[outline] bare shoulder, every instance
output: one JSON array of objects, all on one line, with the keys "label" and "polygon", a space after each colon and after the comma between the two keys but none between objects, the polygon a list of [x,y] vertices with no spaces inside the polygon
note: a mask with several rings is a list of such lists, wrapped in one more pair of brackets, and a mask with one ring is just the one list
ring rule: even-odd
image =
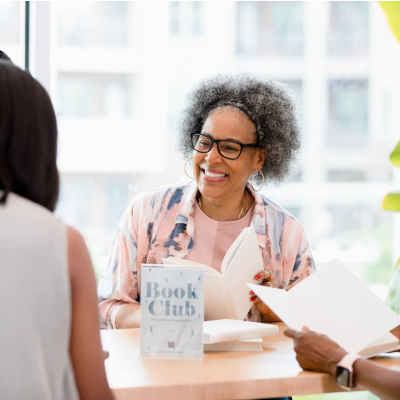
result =
[{"label": "bare shoulder", "polygon": [[91,271],[92,268],[91,263],[90,256],[83,237],[80,232],[73,228],[68,225],[68,251],[69,269],[71,280],[78,275],[85,274],[85,270],[89,269]]},{"label": "bare shoulder", "polygon": [[68,236],[69,250],[77,251],[80,248],[86,248],[86,246],[83,237],[79,231],[72,227],[68,226]]}]

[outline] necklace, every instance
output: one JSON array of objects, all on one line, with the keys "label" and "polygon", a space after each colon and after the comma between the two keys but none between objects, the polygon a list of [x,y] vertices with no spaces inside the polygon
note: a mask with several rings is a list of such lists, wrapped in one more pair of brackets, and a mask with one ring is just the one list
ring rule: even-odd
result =
[{"label": "necklace", "polygon": [[[240,218],[242,215],[244,209],[246,197],[246,192],[244,192],[243,201],[242,207],[239,215],[237,219],[241,219]],[[199,198],[198,202],[200,209],[202,209],[201,200],[201,198]]]}]

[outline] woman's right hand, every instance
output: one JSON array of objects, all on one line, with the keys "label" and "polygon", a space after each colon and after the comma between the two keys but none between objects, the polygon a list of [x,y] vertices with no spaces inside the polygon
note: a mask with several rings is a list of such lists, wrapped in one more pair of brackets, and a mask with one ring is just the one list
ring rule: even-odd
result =
[{"label": "woman's right hand", "polygon": [[[280,322],[281,320],[270,308],[257,297],[253,291],[250,291],[250,299],[253,303],[260,311],[264,318],[265,322]],[[259,273],[255,275],[254,279],[262,282],[261,285],[276,288],[278,287],[277,279],[274,274],[267,270],[264,270],[259,272]]]}]

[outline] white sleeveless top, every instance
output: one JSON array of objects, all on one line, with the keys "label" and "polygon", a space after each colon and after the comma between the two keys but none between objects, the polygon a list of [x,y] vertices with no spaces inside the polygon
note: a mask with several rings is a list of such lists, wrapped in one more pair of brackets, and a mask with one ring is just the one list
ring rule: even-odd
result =
[{"label": "white sleeveless top", "polygon": [[9,400],[68,400],[79,399],[69,354],[71,315],[71,300],[67,256],[67,227],[47,209],[12,193],[7,198],[6,204],[0,204],[0,391],[0,397]]}]

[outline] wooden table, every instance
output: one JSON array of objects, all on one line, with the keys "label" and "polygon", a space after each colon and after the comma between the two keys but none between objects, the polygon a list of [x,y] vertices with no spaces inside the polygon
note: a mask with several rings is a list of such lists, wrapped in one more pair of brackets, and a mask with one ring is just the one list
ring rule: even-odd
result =
[{"label": "wooden table", "polygon": [[[292,340],[283,335],[284,323],[278,323],[280,331],[278,336],[262,339],[267,346],[262,352],[206,352],[203,360],[186,360],[148,359],[140,357],[140,329],[113,330],[101,331],[103,349],[109,351],[110,357],[105,362],[108,381],[116,399],[149,400],[163,400],[250,399],[333,392],[341,391],[329,374],[302,371],[295,358]],[[400,370],[400,353],[373,358],[379,364]]]}]

